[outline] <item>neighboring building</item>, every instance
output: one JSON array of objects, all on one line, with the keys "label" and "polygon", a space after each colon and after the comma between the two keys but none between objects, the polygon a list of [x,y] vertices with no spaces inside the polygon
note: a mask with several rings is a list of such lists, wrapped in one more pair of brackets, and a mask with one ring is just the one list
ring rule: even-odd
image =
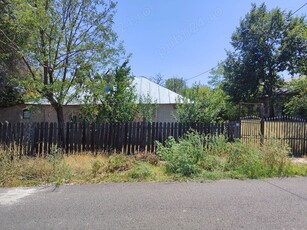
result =
[{"label": "neighboring building", "polygon": [[[135,77],[133,83],[135,87],[137,98],[138,98],[136,102],[137,104],[140,97],[145,97],[149,96],[152,102],[156,104],[157,108],[153,121],[164,122],[174,122],[175,120],[174,115],[176,111],[176,101],[182,96],[166,88],[155,83],[144,77]],[[57,118],[56,113],[52,106],[46,100],[42,100],[40,104],[33,104],[29,103],[13,106],[2,108],[0,108],[0,122],[57,122]],[[80,110],[80,104],[76,102],[72,102],[67,105],[63,106],[64,114],[64,118],[65,122],[72,121],[76,120],[79,114]]]}]

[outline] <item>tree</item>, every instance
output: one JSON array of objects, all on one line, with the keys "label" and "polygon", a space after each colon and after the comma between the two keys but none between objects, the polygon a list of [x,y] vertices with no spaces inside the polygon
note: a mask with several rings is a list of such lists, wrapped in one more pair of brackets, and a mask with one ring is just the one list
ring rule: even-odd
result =
[{"label": "tree", "polygon": [[221,62],[219,62],[216,68],[212,69],[209,73],[210,73],[209,79],[210,79],[208,83],[211,87],[216,88],[220,88],[221,84],[224,79],[225,70],[224,69],[225,62],[223,61]]},{"label": "tree", "polygon": [[306,44],[306,38],[298,38],[294,31],[299,28],[296,25],[307,24],[303,17],[295,18],[277,8],[268,11],[264,3],[258,7],[254,3],[250,12],[241,20],[240,25],[232,35],[231,41],[234,51],[228,51],[226,60],[224,66],[224,75],[225,79],[222,84],[222,88],[229,94],[234,102],[251,101],[256,102],[262,97],[269,97],[270,116],[274,116],[274,102],[277,96],[276,92],[283,84],[280,73],[285,70],[296,72],[303,68],[302,66],[303,58],[296,62],[292,54],[299,53],[304,54],[307,45],[295,45],[290,42],[293,38],[288,37],[292,35],[301,42]]},{"label": "tree", "polygon": [[[14,37],[14,42],[23,45],[26,39],[15,31],[10,29],[6,19],[6,17],[12,17],[11,12],[13,7],[10,1],[0,1],[0,54],[0,106],[8,106],[17,104],[22,102],[21,97],[21,93],[16,86],[16,82],[12,79],[18,78],[19,80],[23,74],[25,69],[18,53],[6,44],[2,42],[6,40],[5,35],[8,34],[12,37]],[[1,31],[5,31],[5,34],[1,33]]]},{"label": "tree", "polygon": [[299,116],[303,118],[307,119],[307,78],[306,76],[298,79],[293,79],[288,86],[291,94],[293,94],[293,95],[290,99],[285,105],[285,112],[290,115],[293,116]]},{"label": "tree", "polygon": [[18,0],[12,0],[13,7],[12,12],[13,17],[6,17],[11,30],[21,33],[27,33],[27,45],[21,46],[15,43],[13,38],[3,30],[0,31],[6,38],[2,43],[6,44],[17,52],[27,67],[28,71],[27,79],[20,85],[26,90],[27,100],[39,100],[43,98],[48,100],[56,112],[59,125],[59,138],[61,142],[64,137],[63,125],[64,127],[63,106],[71,101],[79,95],[82,84],[87,80],[110,68],[116,63],[123,52],[121,45],[117,43],[117,37],[112,28],[116,4],[111,0],[108,4],[103,0],[77,0],[73,1],[61,0],[38,0],[34,1]]},{"label": "tree", "polygon": [[83,118],[88,121],[93,122],[109,122],[113,123],[118,122],[124,122],[133,121],[135,117],[136,113],[136,103],[135,105],[136,98],[135,91],[133,83],[133,78],[129,76],[130,71],[130,67],[128,67],[128,60],[121,65],[112,72],[105,75],[96,75],[94,79],[86,82],[85,89],[89,91],[87,92],[84,100],[85,104],[82,109]]},{"label": "tree", "polygon": [[283,69],[287,69],[291,75],[298,74],[307,76],[307,23],[304,17],[293,17],[295,18],[289,16],[288,22],[284,31],[283,36],[284,38],[281,43],[281,60],[284,60],[283,65]]},{"label": "tree", "polygon": [[221,122],[229,120],[234,117],[238,110],[232,104],[227,101],[228,97],[223,90],[219,88],[215,89],[212,89],[206,86],[194,85],[192,88],[185,91],[183,99],[179,100],[178,102],[176,114],[176,119],[181,122],[208,122],[206,123],[215,122]]},{"label": "tree", "polygon": [[162,86],[164,85],[164,76],[160,73],[159,73],[154,76],[156,77],[151,77],[150,80],[159,85]]},{"label": "tree", "polygon": [[152,122],[156,112],[158,105],[157,107],[157,102],[152,99],[148,93],[147,95],[143,95],[139,96],[138,101],[137,108],[137,112],[140,117],[143,121]]},{"label": "tree", "polygon": [[165,87],[177,93],[181,94],[186,87],[186,83],[183,78],[182,78],[172,77],[174,78],[170,78],[165,81]]}]

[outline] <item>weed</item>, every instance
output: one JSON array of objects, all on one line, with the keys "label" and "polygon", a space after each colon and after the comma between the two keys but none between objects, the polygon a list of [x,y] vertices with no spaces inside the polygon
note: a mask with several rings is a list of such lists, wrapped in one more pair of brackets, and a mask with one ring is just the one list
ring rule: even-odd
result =
[{"label": "weed", "polygon": [[140,163],[135,167],[131,169],[128,173],[128,177],[139,180],[144,180],[148,178],[152,175],[152,172],[150,166],[145,163]]},{"label": "weed", "polygon": [[107,172],[118,172],[125,171],[131,168],[132,164],[131,160],[128,159],[125,155],[121,154],[115,155],[117,154],[109,156],[107,170]]},{"label": "weed", "polygon": [[97,174],[102,165],[102,163],[98,160],[97,159],[93,161],[92,166],[92,173],[95,178]]},{"label": "weed", "polygon": [[166,161],[166,172],[171,173],[178,174],[183,176],[190,177],[193,175],[197,174],[200,170],[198,163],[203,153],[203,142],[204,140],[202,136],[197,134],[193,132],[187,134],[177,142],[171,137],[167,140],[164,147],[161,143],[157,143],[157,152],[161,159]]},{"label": "weed", "polygon": [[157,154],[147,153],[139,153],[135,155],[135,159],[138,161],[144,161],[150,163],[152,165],[157,165],[159,162],[159,156]]}]

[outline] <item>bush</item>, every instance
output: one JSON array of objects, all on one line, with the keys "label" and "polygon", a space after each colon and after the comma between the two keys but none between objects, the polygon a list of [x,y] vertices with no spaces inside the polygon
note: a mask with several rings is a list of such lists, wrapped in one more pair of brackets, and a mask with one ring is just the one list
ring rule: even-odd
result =
[{"label": "bush", "polygon": [[100,161],[96,159],[96,160],[93,161],[92,166],[92,173],[95,178],[102,165],[101,161]]},{"label": "bush", "polygon": [[255,145],[251,144],[242,143],[238,141],[239,142],[236,142],[232,143],[227,159],[225,170],[230,171],[235,171],[240,174],[244,175],[249,178],[256,178],[260,176],[262,169],[261,159],[261,155],[260,151]]},{"label": "bush", "polygon": [[289,165],[290,161],[289,162],[289,157],[291,153],[291,150],[289,146],[279,140],[275,139],[269,139],[271,140],[267,140],[261,148],[262,158],[263,163],[268,167],[270,173],[280,175],[284,175],[286,171],[286,169]]},{"label": "bush", "polygon": [[135,179],[142,180],[143,180],[151,176],[152,174],[152,172],[150,166],[144,163],[140,163],[142,164],[139,164],[135,167],[131,169],[128,173],[128,177]]},{"label": "bush", "polygon": [[203,153],[203,146],[204,138],[196,133],[191,132],[188,133],[182,138],[177,143],[172,136],[165,143],[164,147],[162,143],[157,143],[157,152],[161,159],[166,161],[166,172],[171,173],[177,174],[188,177],[198,173],[200,170],[198,163]]},{"label": "bush", "polygon": [[117,154],[109,156],[107,170],[107,172],[118,172],[125,171],[131,168],[132,163],[129,160],[125,155],[120,154]]},{"label": "bush", "polygon": [[273,176],[283,176],[294,170],[290,170],[289,155],[289,147],[277,140],[267,140],[261,147],[251,143],[242,143],[238,141],[229,144],[224,136],[204,136],[194,132],[190,132],[177,142],[171,137],[163,144],[157,142],[157,152],[162,160],[166,161],[166,171],[170,174],[176,174],[187,177],[202,175],[209,174],[213,172],[221,174],[222,171],[226,175],[236,175],[237,178],[259,178]]}]

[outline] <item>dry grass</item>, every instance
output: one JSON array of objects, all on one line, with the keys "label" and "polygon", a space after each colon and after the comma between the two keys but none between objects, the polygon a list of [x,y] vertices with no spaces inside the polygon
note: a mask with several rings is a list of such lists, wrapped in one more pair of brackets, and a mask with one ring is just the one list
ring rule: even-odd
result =
[{"label": "dry grass", "polygon": [[59,184],[67,183],[72,184],[97,183],[110,182],[143,181],[162,181],[171,180],[171,178],[165,174],[165,167],[159,164],[158,158],[152,154],[145,155],[144,153],[133,156],[128,156],[121,154],[107,156],[106,154],[100,153],[95,155],[88,153],[77,154],[68,156],[59,154],[54,156],[50,156],[45,158],[39,157],[23,157],[19,159],[10,160],[9,156],[0,151],[0,187],[25,186],[48,184],[52,183]]},{"label": "dry grass", "polygon": [[[173,174],[166,174],[166,163],[160,160],[158,156],[154,154],[140,153],[133,156],[129,156],[121,154],[108,155],[102,152],[95,155],[88,153],[76,154],[67,156],[62,154],[61,151],[55,150],[53,155],[46,157],[29,157],[15,158],[11,160],[10,155],[0,150],[0,187],[29,186],[52,184],[78,184],[93,183],[116,182],[155,181],[163,181],[182,180],[186,177],[178,177]],[[263,160],[267,165],[278,166],[278,168],[284,167],[284,165],[288,165],[285,170],[285,175],[307,175],[307,165],[301,162],[292,162],[288,164],[288,149],[285,147],[281,149],[278,143],[273,142],[262,147]],[[211,159],[212,172],[207,170],[202,175],[208,179],[233,178],[242,178],[238,176],[234,177],[232,172],[222,172],[219,167],[214,167],[215,164],[225,164],[225,154],[217,144],[218,153],[217,156],[221,157],[221,162]],[[236,145],[227,143],[224,147],[228,149],[230,145]],[[238,159],[236,159],[235,163],[238,163]],[[300,158],[306,160],[307,158]]]}]

